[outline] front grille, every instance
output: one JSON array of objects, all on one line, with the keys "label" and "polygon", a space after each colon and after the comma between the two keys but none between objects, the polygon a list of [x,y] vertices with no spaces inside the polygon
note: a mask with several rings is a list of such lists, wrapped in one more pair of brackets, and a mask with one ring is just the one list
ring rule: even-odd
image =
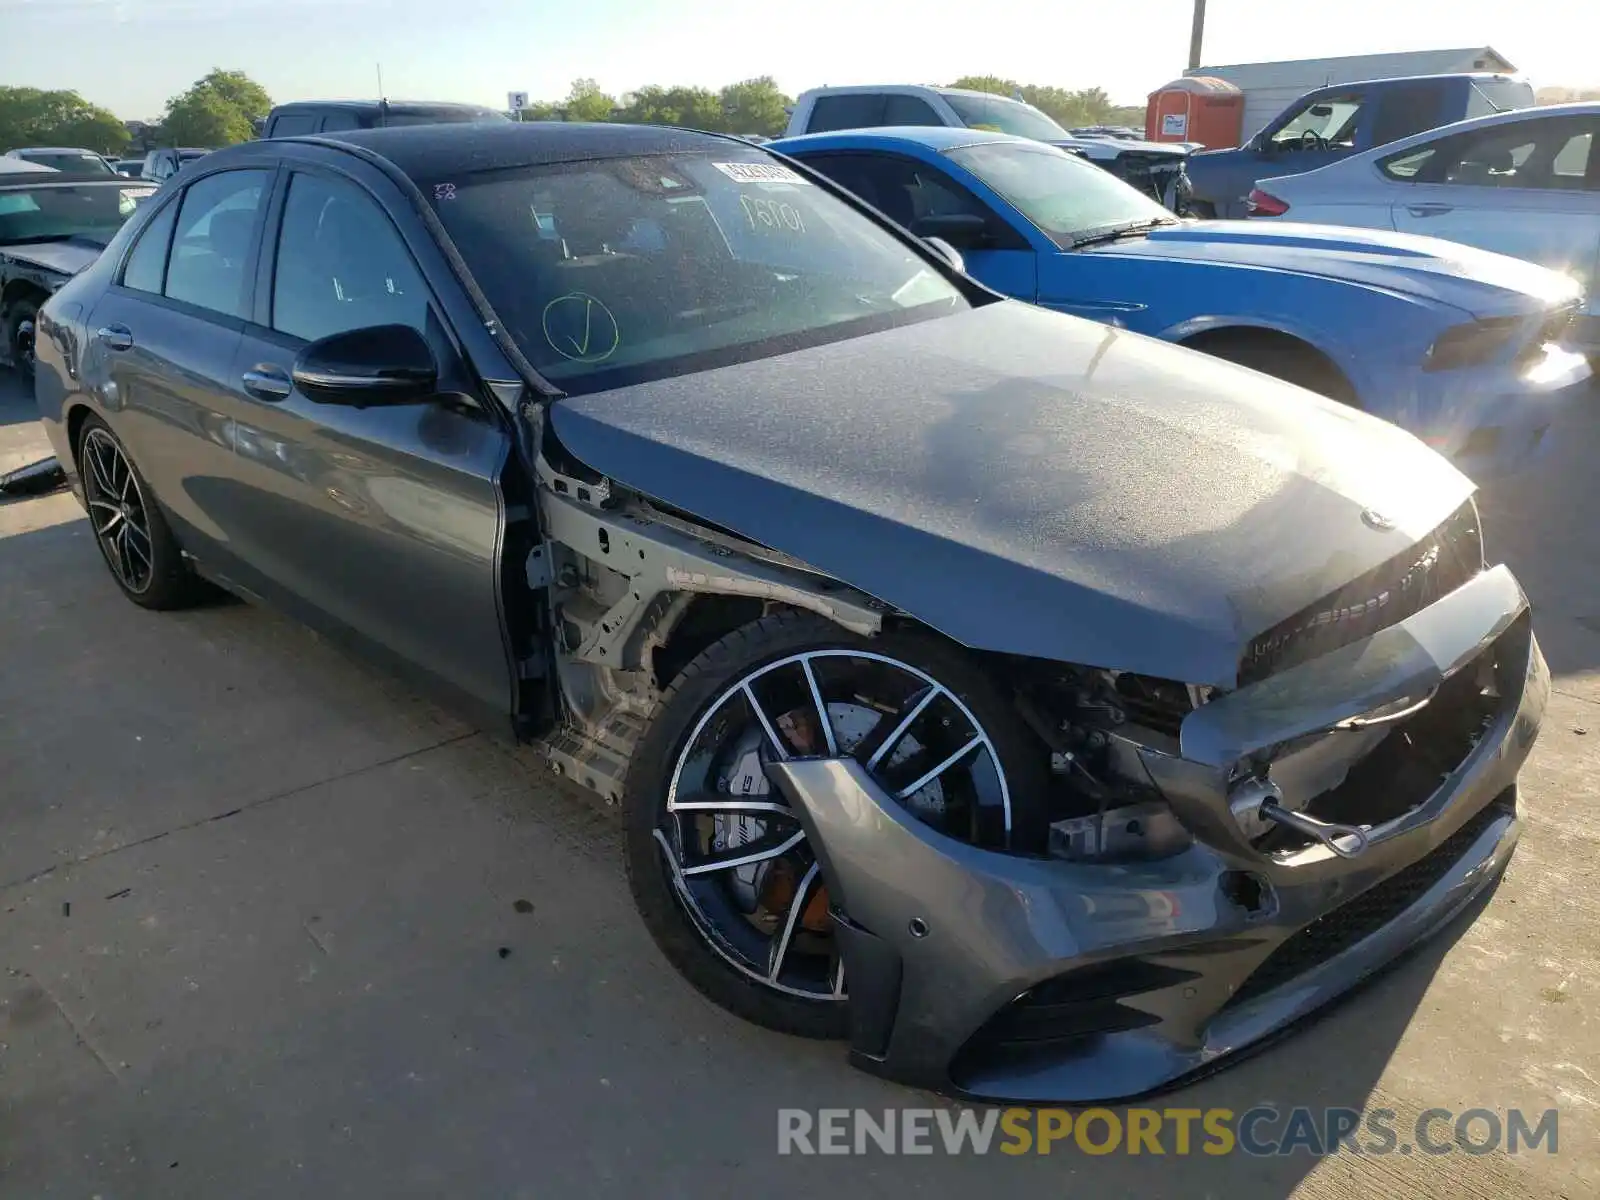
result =
[{"label": "front grille", "polygon": [[1239,662],[1239,685],[1246,685],[1374,634],[1404,620],[1456,589],[1483,568],[1483,549],[1475,505],[1469,500],[1420,542],[1282,622],[1251,642]]},{"label": "front grille", "polygon": [[1120,1003],[1126,997],[1174,986],[1199,977],[1193,972],[1133,958],[1079,969],[1040,983],[996,1013],[963,1049],[963,1056],[984,1056],[1007,1052],[1070,1051],[1090,1046],[1096,1037],[1158,1023],[1160,1018]]},{"label": "front grille", "polygon": [[1508,792],[1486,806],[1431,853],[1298,930],[1277,947],[1230,998],[1224,1009],[1240,1005],[1270,992],[1338,954],[1385,926],[1450,871],[1489,825],[1513,811],[1512,793]]}]

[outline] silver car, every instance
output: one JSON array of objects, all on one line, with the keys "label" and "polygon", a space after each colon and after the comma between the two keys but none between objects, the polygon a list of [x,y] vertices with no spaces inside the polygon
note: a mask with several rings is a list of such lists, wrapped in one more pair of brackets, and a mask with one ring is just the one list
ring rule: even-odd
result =
[{"label": "silver car", "polygon": [[1600,105],[1588,102],[1493,114],[1428,131],[1306,173],[1260,180],[1250,198],[1250,217],[1381,228],[1432,235],[1531,260],[1577,277],[1589,293],[1584,315],[1573,328],[1571,341],[1593,356],[1600,353]]}]

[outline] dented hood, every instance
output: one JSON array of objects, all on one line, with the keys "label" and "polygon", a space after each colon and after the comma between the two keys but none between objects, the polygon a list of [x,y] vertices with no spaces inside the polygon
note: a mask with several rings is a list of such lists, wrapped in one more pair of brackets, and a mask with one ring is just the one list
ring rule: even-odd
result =
[{"label": "dented hood", "polygon": [[68,239],[63,241],[5,245],[0,243],[0,255],[25,264],[70,277],[84,269],[96,260],[103,250],[102,246],[79,239]]},{"label": "dented hood", "polygon": [[1472,484],[1441,458],[1393,426],[1245,369],[1136,334],[1008,301],[860,338],[662,381],[559,400],[549,409],[552,428],[566,448],[591,467],[637,490],[797,558],[918,618],[968,646],[1228,686],[1245,642],[1426,535],[1470,495]]}]

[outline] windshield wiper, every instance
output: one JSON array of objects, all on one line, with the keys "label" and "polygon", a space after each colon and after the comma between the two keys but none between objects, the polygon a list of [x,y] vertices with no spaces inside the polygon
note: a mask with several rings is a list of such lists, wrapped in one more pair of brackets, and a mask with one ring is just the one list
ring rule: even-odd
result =
[{"label": "windshield wiper", "polygon": [[1075,249],[1089,245],[1110,242],[1126,237],[1136,236],[1145,234],[1156,228],[1181,223],[1174,218],[1153,218],[1146,220],[1128,223],[1074,237],[1069,244],[1069,249]]}]

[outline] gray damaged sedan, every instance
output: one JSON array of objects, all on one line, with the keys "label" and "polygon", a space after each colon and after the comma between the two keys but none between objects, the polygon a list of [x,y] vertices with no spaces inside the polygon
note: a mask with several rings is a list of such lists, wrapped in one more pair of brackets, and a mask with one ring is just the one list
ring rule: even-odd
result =
[{"label": "gray damaged sedan", "polygon": [[186,166],[42,312],[37,343],[38,401],[118,587],[149,609],[191,604],[218,585],[283,608],[543,749],[555,771],[623,805],[628,873],[640,913],[669,961],[716,1004],[779,1031],[846,1038],[866,1070],[979,1099],[1086,1101],[1144,1093],[1206,1067],[1314,1010],[1440,927],[1498,879],[1519,834],[1517,774],[1537,734],[1549,686],[1522,589],[1505,566],[1488,566],[1470,482],[1405,432],[1262,375],[1143,337],[1005,300],[823,180],[742,140],[666,130],[512,124],[405,128],[249,143]]}]

